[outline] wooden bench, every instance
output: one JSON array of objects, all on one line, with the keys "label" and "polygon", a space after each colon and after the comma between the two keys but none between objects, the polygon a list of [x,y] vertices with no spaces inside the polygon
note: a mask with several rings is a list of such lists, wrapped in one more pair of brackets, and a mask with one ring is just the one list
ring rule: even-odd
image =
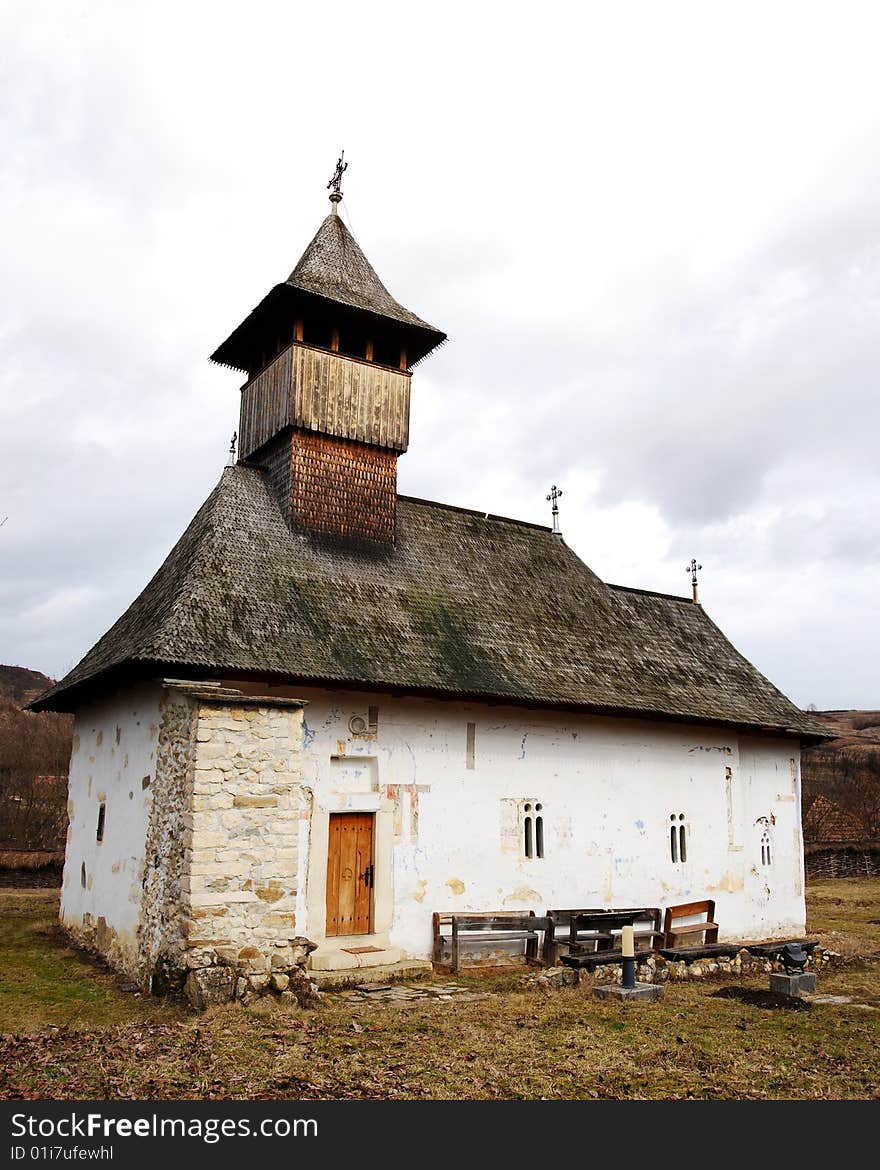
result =
[{"label": "wooden bench", "polygon": [[700,959],[727,958],[735,957],[743,948],[741,941],[723,944],[716,943],[673,948],[662,947],[660,952],[663,957],[672,961],[683,961],[688,964]]},{"label": "wooden bench", "polygon": [[765,943],[753,944],[745,944],[746,949],[752,955],[769,959],[779,958],[785,946],[790,943],[799,944],[803,950],[810,954],[819,945],[817,939],[793,938]]},{"label": "wooden bench", "polygon": [[[487,912],[433,913],[433,956],[435,964],[442,965],[448,961],[453,973],[458,973],[461,967],[462,950],[471,946],[493,947],[497,944],[522,944],[521,953],[527,962],[538,962],[539,934],[547,931],[547,919],[536,917],[533,911],[510,912],[494,911]],[[447,960],[446,947],[449,951]]]},{"label": "wooden bench", "polygon": [[664,949],[676,949],[681,941],[693,938],[696,944],[717,944],[719,927],[714,920],[715,904],[714,900],[704,900],[668,907],[665,912],[663,933]]},{"label": "wooden bench", "polygon": [[[622,950],[617,949],[572,953],[561,956],[559,962],[563,965],[592,972],[596,966],[623,962]],[[641,962],[652,952],[647,948],[636,951],[636,962]]]},{"label": "wooden bench", "polygon": [[614,924],[608,919],[609,915],[622,915],[624,922],[633,924],[636,950],[651,950],[656,940],[662,940],[659,908],[596,908],[548,910],[546,916],[549,925],[544,935],[543,960],[548,965],[556,965],[560,959],[560,949],[601,952],[613,949],[615,936],[619,936],[620,924]]}]

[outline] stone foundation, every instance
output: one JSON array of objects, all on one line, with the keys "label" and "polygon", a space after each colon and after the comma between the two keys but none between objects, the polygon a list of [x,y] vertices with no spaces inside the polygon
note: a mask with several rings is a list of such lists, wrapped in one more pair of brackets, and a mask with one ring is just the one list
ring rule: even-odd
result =
[{"label": "stone foundation", "polygon": [[[660,984],[669,981],[720,979],[744,975],[783,973],[782,962],[753,955],[743,947],[735,956],[685,961],[671,961],[658,954],[651,954],[636,965],[636,978],[639,983]],[[550,987],[575,986],[582,980],[597,985],[622,983],[622,964],[598,965],[592,973],[564,966],[547,969],[532,979],[540,986]],[[839,957],[835,952],[816,947],[808,957],[808,967],[815,972]]]},{"label": "stone foundation", "polygon": [[316,945],[306,938],[294,938],[288,947],[267,953],[255,948],[203,948],[189,952],[187,959],[189,967],[183,987],[184,993],[191,1006],[201,1010],[218,1003],[240,1000],[245,1006],[259,996],[272,995],[295,1002],[304,1007],[316,1004],[320,995],[305,967],[309,955]]}]

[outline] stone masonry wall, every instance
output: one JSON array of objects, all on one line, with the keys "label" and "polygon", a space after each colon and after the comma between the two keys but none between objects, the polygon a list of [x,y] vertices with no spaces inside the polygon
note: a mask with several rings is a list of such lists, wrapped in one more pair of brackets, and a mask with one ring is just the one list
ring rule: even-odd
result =
[{"label": "stone masonry wall", "polygon": [[184,814],[185,877],[181,880],[181,906],[189,999],[198,1004],[234,995],[245,998],[268,989],[295,992],[301,1000],[311,995],[302,965],[313,944],[298,935],[295,908],[299,877],[298,838],[300,817],[308,814],[310,795],[300,784],[302,705],[284,700],[265,706],[258,701],[238,702],[221,697],[209,700],[199,695],[190,811]]},{"label": "stone masonry wall", "polygon": [[150,819],[147,827],[141,920],[138,933],[139,968],[140,982],[158,992],[183,980],[177,977],[184,968],[184,922],[181,911],[181,888],[185,870],[184,813],[190,807],[198,716],[196,705],[187,697],[175,691],[167,691],[160,707],[161,713]]}]

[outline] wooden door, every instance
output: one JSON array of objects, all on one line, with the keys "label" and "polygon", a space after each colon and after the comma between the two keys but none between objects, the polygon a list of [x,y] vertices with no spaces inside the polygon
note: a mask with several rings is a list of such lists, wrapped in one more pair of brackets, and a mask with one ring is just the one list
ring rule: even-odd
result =
[{"label": "wooden door", "polygon": [[326,936],[370,934],[373,882],[373,813],[348,813],[330,815],[326,907]]}]

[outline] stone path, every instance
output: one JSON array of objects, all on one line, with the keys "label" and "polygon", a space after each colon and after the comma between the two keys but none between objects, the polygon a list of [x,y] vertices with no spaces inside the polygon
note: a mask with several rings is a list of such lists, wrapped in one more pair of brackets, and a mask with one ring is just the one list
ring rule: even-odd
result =
[{"label": "stone path", "polygon": [[408,984],[402,983],[393,985],[375,984],[364,984],[340,991],[328,991],[323,993],[326,997],[342,999],[354,1006],[362,1006],[369,1003],[380,1003],[404,1005],[434,1001],[475,1001],[493,997],[491,992],[478,992],[454,983],[418,983]]}]

